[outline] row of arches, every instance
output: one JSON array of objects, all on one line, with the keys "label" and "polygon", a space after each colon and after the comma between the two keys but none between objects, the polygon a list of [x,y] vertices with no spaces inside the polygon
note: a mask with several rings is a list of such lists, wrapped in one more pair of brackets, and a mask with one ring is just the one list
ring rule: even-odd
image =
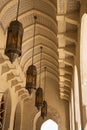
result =
[{"label": "row of arches", "polygon": [[[23,117],[22,112],[23,114],[22,107],[22,106],[20,102],[17,103],[14,110],[13,109],[12,102],[13,102],[11,97],[10,92],[9,90],[6,90],[2,96],[1,100],[0,103],[1,101],[0,108],[0,130],[9,130],[11,128],[13,130],[20,130],[24,129],[22,127],[22,125],[26,125],[21,121],[23,121],[22,119],[26,117]],[[46,119],[48,120],[44,120],[46,121],[42,123],[40,130],[48,130],[46,129],[54,130],[58,130],[58,125],[55,121],[51,119]],[[34,130],[35,130],[38,128],[34,127]],[[13,123],[13,128],[12,126]],[[13,113],[13,117],[12,115]]]},{"label": "row of arches", "polygon": [[87,64],[86,60],[87,44],[87,35],[86,37],[87,33],[87,16],[86,12],[85,15],[84,13],[81,19],[81,23],[80,38],[80,45],[77,45],[78,53],[77,55],[79,57],[77,61],[77,57],[76,57],[75,61],[74,70],[74,77],[73,82],[74,80],[73,85],[75,87],[72,87],[72,91],[73,95],[72,97],[73,99],[71,103],[72,104],[71,109],[73,115],[72,116],[73,119],[71,119],[71,125],[73,125],[73,130],[79,130],[83,129],[86,130],[87,128],[87,113],[86,115],[87,111],[87,98],[86,94],[87,88]]},{"label": "row of arches", "polygon": [[[87,45],[86,40],[87,29],[86,31],[87,26],[86,22],[87,20],[87,16],[85,13],[82,18],[82,22],[81,35],[81,45],[80,49],[81,48],[80,52],[81,70],[81,76],[82,92],[82,100],[83,98],[82,102],[83,104],[87,109],[87,104],[86,100],[87,98],[85,97],[86,95],[85,91],[86,93],[87,77],[87,66],[85,60],[86,62],[86,58],[85,54],[87,49],[86,50],[87,46],[86,48]],[[2,95],[1,102],[2,102],[0,106],[0,130],[4,127],[4,130],[7,129],[5,130],[9,129],[9,125],[11,120],[10,121],[11,113],[11,101],[10,92],[8,91],[6,91],[3,96]],[[75,77],[74,81],[75,81],[74,85],[75,87],[74,91],[75,101],[75,109],[76,115],[75,113],[76,118],[75,116],[78,125],[77,126],[78,128],[77,129],[81,127],[80,124],[81,124],[80,119],[81,121],[79,114],[80,116],[80,111],[79,111],[76,109],[80,107],[79,100],[79,90],[78,71],[76,65],[75,68],[75,74],[74,79]],[[16,106],[14,114],[14,117],[13,130],[21,130],[21,107],[19,102]],[[46,130],[46,128],[44,128],[44,124],[45,125],[47,126],[47,125],[50,121],[54,124],[56,123],[52,120],[48,120],[41,126],[41,130]],[[58,129],[58,125],[56,124],[57,129]],[[86,127],[86,124],[84,124],[84,127]],[[3,117],[5,117],[4,119],[3,121]],[[5,110],[8,109],[8,111]],[[6,96],[7,94],[7,98]],[[56,130],[56,128],[54,129]]]}]

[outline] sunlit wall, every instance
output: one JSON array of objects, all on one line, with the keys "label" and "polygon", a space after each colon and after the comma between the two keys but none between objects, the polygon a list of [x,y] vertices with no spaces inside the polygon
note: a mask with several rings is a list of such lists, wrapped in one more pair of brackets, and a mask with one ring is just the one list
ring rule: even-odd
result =
[{"label": "sunlit wall", "polygon": [[81,81],[82,95],[82,106],[83,118],[83,122],[84,130],[87,130],[87,53],[86,55],[87,51],[87,14],[85,14],[82,16],[81,25],[81,40],[80,44],[81,42],[80,50],[81,54],[80,52],[80,58],[81,72]]}]

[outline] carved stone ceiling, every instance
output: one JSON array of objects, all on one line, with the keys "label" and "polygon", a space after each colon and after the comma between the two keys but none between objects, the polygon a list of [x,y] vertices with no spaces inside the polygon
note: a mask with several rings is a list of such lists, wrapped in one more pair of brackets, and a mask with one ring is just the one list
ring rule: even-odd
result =
[{"label": "carved stone ceiling", "polygon": [[[21,58],[19,58],[20,65],[25,73],[32,60],[32,46],[33,40],[34,18],[32,18],[36,15],[37,16],[37,20],[35,38],[35,46],[34,63],[37,67],[39,71],[40,50],[40,46],[43,46],[42,69],[45,66],[47,66],[48,70],[49,73],[57,80],[60,93],[60,98],[63,99],[69,100],[70,98],[70,94],[72,83],[71,85],[72,79],[72,75],[74,63],[75,49],[77,42],[78,44],[77,38],[77,34],[79,23],[79,1],[75,0],[25,0],[20,0],[19,16],[18,19],[23,25],[24,31],[22,49],[22,54]],[[16,18],[16,15],[18,0],[0,0],[0,24],[5,34],[6,32],[10,22]]]}]

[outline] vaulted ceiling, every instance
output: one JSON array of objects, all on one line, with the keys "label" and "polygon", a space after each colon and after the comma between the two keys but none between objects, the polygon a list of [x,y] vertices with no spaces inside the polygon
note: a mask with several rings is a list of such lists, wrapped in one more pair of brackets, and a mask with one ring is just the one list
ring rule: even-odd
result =
[{"label": "vaulted ceiling", "polygon": [[[18,60],[21,67],[24,73],[26,73],[26,71],[29,65],[31,65],[32,61],[32,49],[33,45],[34,25],[34,16],[37,16],[36,30],[35,35],[35,43],[34,64],[36,65],[38,73],[39,73],[40,67],[40,46],[43,46],[42,57],[42,71],[45,66],[46,66],[50,76],[58,82],[59,94],[61,99],[69,100],[70,98],[71,89],[72,85],[72,76],[74,64],[75,49],[77,44],[78,44],[78,28],[80,23],[79,22],[79,16],[80,2],[77,0],[48,0],[20,0],[19,16],[18,19],[23,25],[24,31],[23,38],[22,51],[22,55]],[[15,20],[17,11],[18,0],[0,0],[0,24],[5,34],[6,34],[8,26],[12,20]],[[4,47],[5,49],[5,44]]]}]

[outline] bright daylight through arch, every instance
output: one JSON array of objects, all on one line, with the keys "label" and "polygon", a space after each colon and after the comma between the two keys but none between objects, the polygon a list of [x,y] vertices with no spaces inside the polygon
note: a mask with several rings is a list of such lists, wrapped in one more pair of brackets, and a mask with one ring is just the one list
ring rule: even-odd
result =
[{"label": "bright daylight through arch", "polygon": [[58,124],[52,120],[50,119],[46,121],[42,124],[41,129],[42,130],[58,130]]}]

